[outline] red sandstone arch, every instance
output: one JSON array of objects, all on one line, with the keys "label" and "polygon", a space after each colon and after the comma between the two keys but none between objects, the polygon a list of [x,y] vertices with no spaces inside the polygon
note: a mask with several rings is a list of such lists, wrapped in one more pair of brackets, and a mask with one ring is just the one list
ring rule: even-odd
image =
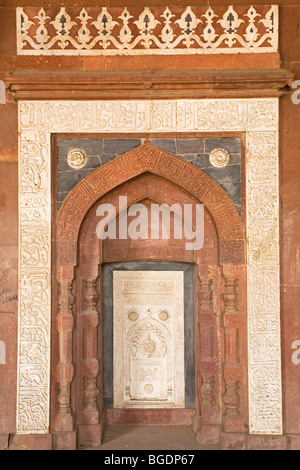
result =
[{"label": "red sandstone arch", "polygon": [[[196,345],[197,364],[195,373],[197,386],[197,399],[194,412],[194,430],[198,434],[200,442],[209,443],[219,438],[222,432],[244,433],[247,420],[246,339],[246,305],[244,253],[245,243],[243,226],[237,210],[226,192],[211,178],[198,168],[174,155],[147,143],[119,157],[95,171],[79,183],[67,197],[58,214],[55,241],[57,277],[54,286],[58,300],[58,309],[54,305],[52,373],[52,427],[58,447],[76,448],[76,439],[83,442],[97,434],[97,440],[102,431],[101,416],[103,409],[94,407],[97,394],[96,383],[101,366],[91,350],[89,359],[85,359],[86,368],[80,379],[86,376],[89,380],[86,391],[91,407],[86,413],[82,412],[78,429],[79,437],[75,434],[74,411],[71,405],[71,386],[74,376],[74,359],[72,351],[74,344],[74,328],[77,320],[85,322],[76,337],[82,337],[83,328],[88,341],[94,341],[99,327],[99,317],[96,306],[98,296],[94,286],[101,258],[95,250],[92,263],[78,255],[78,248],[92,239],[92,227],[86,228],[89,216],[99,201],[114,200],[123,186],[134,187],[141,177],[146,181],[149,174],[160,184],[158,180],[165,181],[171,193],[173,188],[186,192],[187,199],[202,202],[213,220],[219,246],[215,243],[214,248],[219,254],[219,261],[216,254],[207,265],[200,260],[201,256],[197,254],[194,261],[197,266],[196,292],[197,304],[195,311]],[[85,281],[85,292],[79,295],[80,306],[84,297],[88,306],[86,311],[75,320],[73,311],[74,297],[73,287],[80,288]],[[161,202],[170,202],[170,198],[146,189],[144,196],[142,189],[137,195],[138,199],[156,197]],[[212,329],[218,330],[218,346],[212,344],[217,340],[210,337]],[[216,402],[221,404],[217,413],[211,404],[217,393]],[[176,199],[176,190],[172,196]]]},{"label": "red sandstone arch", "polygon": [[59,212],[57,220],[57,250],[58,264],[72,266],[76,265],[76,244],[81,223],[88,209],[103,195],[125,182],[143,173],[150,172],[160,176],[172,182],[188,192],[206,207],[212,215],[217,227],[220,246],[220,263],[243,264],[244,260],[244,232],[241,220],[234,204],[226,192],[218,183],[197,167],[172,154],[158,148],[147,142],[139,147],[125,154],[118,157],[92,173],[79,183],[69,194],[65,200]]},{"label": "red sandstone arch", "polygon": [[[136,255],[131,252],[137,249],[137,245],[143,245],[143,240],[137,240],[133,242],[130,239],[126,240],[111,240],[107,239],[103,242],[99,240],[96,233],[97,217],[95,217],[97,206],[101,204],[109,203],[118,209],[118,201],[119,195],[126,196],[128,209],[132,204],[139,203],[154,203],[161,204],[165,203],[170,206],[175,203],[184,204],[195,204],[195,200],[191,195],[172,183],[159,176],[148,172],[142,174],[128,182],[122,184],[97,200],[89,209],[81,225],[78,238],[77,264],[88,263],[92,256],[97,259],[103,262],[124,261],[124,255],[118,255],[115,246],[119,244],[128,251],[129,258]],[[172,261],[191,262],[197,262],[197,252],[184,250],[184,246],[185,240],[177,240],[178,249],[181,250],[174,259],[175,254],[173,250],[172,257]],[[153,258],[150,254],[155,254],[156,243],[149,240],[147,242],[147,251],[144,255],[147,260]],[[174,240],[164,240],[165,245],[174,244]],[[108,258],[104,255],[107,250],[113,251]],[[116,212],[116,218],[118,219],[120,213]],[[167,253],[165,253],[165,260],[168,259]],[[148,252],[150,248],[151,253]]]}]

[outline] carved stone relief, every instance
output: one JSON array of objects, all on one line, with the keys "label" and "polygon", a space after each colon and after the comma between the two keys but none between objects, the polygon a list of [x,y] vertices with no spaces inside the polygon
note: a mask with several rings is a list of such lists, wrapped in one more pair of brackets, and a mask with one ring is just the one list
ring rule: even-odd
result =
[{"label": "carved stone relief", "polygon": [[229,155],[227,151],[223,149],[214,149],[210,154],[209,159],[212,165],[217,168],[222,168],[226,166],[229,162]]},{"label": "carved stone relief", "polygon": [[68,165],[73,169],[80,169],[84,167],[87,161],[87,156],[86,156],[84,151],[80,149],[74,149],[69,152],[67,159]]},{"label": "carved stone relief", "polygon": [[114,272],[114,381],[114,408],[149,408],[184,407],[184,337],[183,272],[151,271],[131,271],[126,272]]},{"label": "carved stone relief", "polygon": [[[19,103],[19,203],[20,210],[19,279],[19,334],[17,433],[47,433],[49,429],[50,375],[51,274],[51,133],[58,132],[201,132],[216,132],[233,131],[246,133],[247,269],[247,293],[249,380],[249,412],[250,434],[282,434],[282,422],[280,327],[279,246],[278,133],[278,98],[261,99],[175,100],[153,101],[90,101],[84,102],[60,101],[36,101]],[[98,187],[104,193],[117,175],[110,174],[111,166],[106,164],[102,179],[82,188],[75,211],[70,207],[68,223],[70,227],[87,196]],[[76,243],[76,233],[65,233],[65,224],[60,226],[61,242],[60,262],[69,265],[73,262]],[[217,208],[220,201],[220,211],[216,211],[216,222],[222,220],[222,191],[212,199],[206,181],[197,179],[199,174],[195,170],[192,184],[199,193],[207,195],[207,202]],[[175,180],[178,174],[183,185],[190,185],[181,165],[175,159],[173,168],[165,168],[164,157],[155,162],[149,153],[149,169],[157,164],[159,170]],[[224,233],[221,242],[226,243],[228,254],[232,245],[232,234]],[[125,162],[119,160],[118,174],[123,175]],[[64,385],[68,388],[68,381],[66,376]],[[64,242],[67,251],[63,251]]]},{"label": "carved stone relief", "polygon": [[73,8],[47,9],[47,14],[43,8],[17,8],[17,33],[18,55],[100,55],[187,54],[201,54],[278,52],[278,6],[272,5],[267,12],[261,7],[206,7],[190,7],[128,8],[82,8],[78,15],[78,8]]}]

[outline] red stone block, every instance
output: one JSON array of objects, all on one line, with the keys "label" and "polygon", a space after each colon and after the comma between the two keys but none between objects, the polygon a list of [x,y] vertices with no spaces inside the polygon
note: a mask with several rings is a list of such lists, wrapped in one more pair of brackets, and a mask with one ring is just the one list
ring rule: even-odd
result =
[{"label": "red stone block", "polygon": [[143,424],[182,425],[192,425],[192,418],[193,410],[189,409],[107,409],[107,424]]},{"label": "red stone block", "polygon": [[232,264],[241,265],[245,263],[245,244],[244,240],[219,240],[220,252],[220,264]]},{"label": "red stone block", "polygon": [[76,450],[76,433],[75,431],[73,432],[57,433],[53,433],[52,438],[53,436],[53,450]]},{"label": "red stone block", "polygon": [[246,435],[242,433],[222,433],[222,449],[227,450],[245,450],[246,446]]},{"label": "red stone block", "polygon": [[219,446],[220,444],[220,428],[221,427],[212,425],[212,426],[208,425],[204,425],[197,435],[196,438],[197,443],[201,445],[206,445]]},{"label": "red stone block", "polygon": [[4,450],[8,448],[9,435],[7,434],[0,434],[0,450]]},{"label": "red stone block", "polygon": [[52,450],[52,438],[51,434],[43,435],[36,434],[28,435],[21,435],[15,434],[9,447],[9,450]]},{"label": "red stone block", "polygon": [[[196,56],[190,55],[163,56],[163,60],[157,60],[157,56],[120,56],[116,57],[100,56],[88,56],[83,58],[84,62],[84,67],[86,71],[96,71],[100,70],[115,71],[125,70],[132,71],[142,70],[147,71],[151,70],[172,71],[210,70],[213,69],[217,70],[228,69],[264,69],[279,68],[280,65],[279,54],[275,53],[263,54],[240,54],[236,55],[232,54],[208,55],[200,55]],[[166,97],[170,93],[166,90]]]},{"label": "red stone block", "polygon": [[3,10],[1,8],[0,19],[0,56],[8,56],[16,54],[16,40],[11,39],[16,37],[16,16],[15,9],[11,8]]},{"label": "red stone block", "polygon": [[275,436],[255,435],[247,436],[246,446],[247,450],[288,450],[288,441],[287,436]]},{"label": "red stone block", "polygon": [[27,56],[16,56],[15,61],[15,69],[22,71],[67,71],[71,72],[74,71],[80,71],[84,70],[84,57],[74,56],[67,57],[65,56]]},{"label": "red stone block", "polygon": [[[283,343],[283,408],[285,427],[285,432],[294,435],[300,433],[300,409],[299,404],[300,382],[300,367],[292,362],[293,342],[300,339],[300,320],[299,313],[300,291],[300,273],[298,260],[300,247],[299,241],[300,225],[299,197],[300,187],[300,135],[297,131],[300,127],[300,105],[293,104],[290,96],[286,96],[281,99],[281,152],[280,167],[281,189],[281,240],[281,284],[282,337]],[[294,64],[295,79],[300,79],[300,64]],[[291,159],[291,155],[296,156]]]},{"label": "red stone block", "polygon": [[280,27],[279,31],[280,45],[280,49],[282,60],[286,62],[288,61],[292,61],[296,62],[300,60],[300,37],[299,33],[300,9],[298,0],[294,0],[294,2],[288,1],[289,5],[285,7],[280,9]]},{"label": "red stone block", "polygon": [[103,432],[102,426],[100,424],[98,425],[79,425],[78,428],[78,445],[81,446],[88,446],[92,445],[96,446],[101,444],[102,440]]},{"label": "red stone block", "polygon": [[300,436],[299,434],[297,435],[291,435],[288,437],[289,443],[288,449],[291,450],[300,450]]},{"label": "red stone block", "polygon": [[[0,120],[1,124],[0,129],[0,160],[13,161],[17,162],[18,156],[18,109],[16,103],[8,103],[7,101],[6,105],[0,105]],[[11,166],[11,177],[17,179],[17,166]],[[17,191],[11,188],[5,190],[13,197],[17,197]],[[5,168],[2,165],[1,168]],[[1,171],[1,177],[2,175],[2,169]]]}]

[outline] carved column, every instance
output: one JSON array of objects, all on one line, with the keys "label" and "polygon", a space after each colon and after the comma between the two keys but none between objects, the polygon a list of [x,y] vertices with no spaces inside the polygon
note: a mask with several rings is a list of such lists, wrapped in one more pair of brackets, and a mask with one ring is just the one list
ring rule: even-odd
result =
[{"label": "carved column", "polygon": [[214,300],[214,291],[218,291],[218,278],[217,267],[209,269],[205,266],[199,266],[198,275],[198,323],[200,342],[200,361],[199,365],[200,371],[200,380],[198,384],[200,396],[202,425],[197,437],[198,442],[205,444],[218,445],[220,440],[220,435],[221,417],[218,397],[220,388],[220,340],[217,309],[219,309]]},{"label": "carved column", "polygon": [[223,426],[225,432],[245,432],[246,428],[246,369],[245,356],[246,346],[245,342],[246,332],[246,324],[244,302],[246,294],[243,290],[243,282],[244,266],[223,265],[223,331],[224,339],[223,362],[223,377],[224,381],[223,398]]},{"label": "carved column", "polygon": [[99,364],[97,356],[97,328],[99,323],[98,319],[99,315],[97,309],[97,304],[99,300],[99,295],[97,292],[97,288],[98,278],[94,279],[83,280],[83,310],[80,315],[83,332],[83,342],[84,342],[82,363],[83,365],[83,420],[84,424],[98,424],[99,420],[99,412],[97,404],[97,399],[99,394],[99,390],[97,386],[97,378],[99,371]]},{"label": "carved column", "polygon": [[101,291],[101,277],[98,273],[98,262],[91,255],[89,264],[84,263],[76,269],[76,287],[77,291],[76,306],[78,321],[76,332],[76,362],[77,366],[76,381],[76,422],[78,429],[78,440],[80,445],[93,444],[100,444],[103,431],[101,422],[102,418],[102,377],[100,377],[101,367],[100,361],[101,353],[101,310],[100,305]]},{"label": "carved column", "polygon": [[74,431],[73,414],[71,403],[71,385],[73,378],[72,334],[74,326],[74,319],[72,310],[74,299],[72,292],[73,282],[73,266],[60,266],[58,269],[57,279],[59,288],[58,297],[58,309],[56,319],[56,324],[58,336],[58,362],[56,371],[57,383],[57,401],[55,422],[54,425],[55,433],[63,433],[63,436],[56,436],[56,440],[60,441],[57,447],[75,448],[76,442]]}]

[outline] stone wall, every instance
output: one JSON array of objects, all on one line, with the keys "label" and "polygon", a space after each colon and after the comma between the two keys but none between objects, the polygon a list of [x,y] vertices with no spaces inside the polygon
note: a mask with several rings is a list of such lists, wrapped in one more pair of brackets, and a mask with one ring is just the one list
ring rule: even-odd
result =
[{"label": "stone wall", "polygon": [[[111,71],[184,70],[231,69],[286,68],[295,73],[295,80],[300,80],[300,36],[299,32],[300,8],[298,0],[277,0],[280,7],[280,61],[276,54],[256,54],[250,57],[238,56],[190,56],[166,57],[163,61],[149,56],[137,57],[29,57],[16,55],[16,43],[15,6],[26,6],[28,2],[13,0],[0,0],[0,79],[4,78],[5,73],[40,71],[68,71],[71,80],[73,72],[106,70]],[[290,93],[281,98],[280,112],[281,130],[280,134],[281,206],[281,274],[283,375],[284,432],[289,435],[289,448],[300,449],[300,365],[294,364],[291,359],[293,342],[300,339],[300,319],[299,314],[300,292],[300,272],[299,268],[300,252],[299,236],[300,226],[300,134],[298,130],[300,126],[300,106],[292,103]],[[16,374],[17,360],[17,303],[15,299],[17,292],[17,238],[18,216],[17,181],[17,157],[18,139],[17,104],[12,101],[12,97],[8,97],[6,105],[0,105],[0,182],[1,192],[0,211],[1,215],[0,236],[0,285],[5,293],[5,301],[0,298],[0,339],[6,343],[6,364],[0,364],[0,433],[15,433]],[[215,5],[226,4],[223,0],[188,2],[173,0],[172,5],[211,4]],[[62,4],[59,0],[44,1],[36,0],[33,5],[46,7]],[[252,448],[264,446],[266,442],[253,435],[250,440]],[[105,0],[101,5],[118,6],[122,2],[115,0]],[[82,2],[67,0],[64,5],[83,6]],[[243,0],[229,2],[233,5],[250,3]],[[162,5],[161,0],[152,0],[151,5]],[[89,6],[98,5],[97,1],[89,0]],[[271,5],[274,1],[264,0],[264,5]],[[135,5],[139,2],[131,0],[128,5]]]},{"label": "stone wall", "polygon": [[[220,138],[149,138],[150,143],[155,146],[180,157],[201,169],[218,182],[229,195],[235,204],[239,213],[241,212],[241,138],[224,137]],[[108,138],[90,139],[83,138],[79,139],[58,139],[57,144],[57,207],[59,209],[67,194],[85,177],[97,168],[123,154],[139,146],[144,142],[145,138]],[[83,168],[78,169],[70,167],[68,163],[68,152],[77,149],[82,150],[85,154],[87,158],[86,163]],[[219,168],[213,165],[210,161],[209,157],[212,151],[218,149],[223,149],[229,154],[229,160],[227,165]]]}]

